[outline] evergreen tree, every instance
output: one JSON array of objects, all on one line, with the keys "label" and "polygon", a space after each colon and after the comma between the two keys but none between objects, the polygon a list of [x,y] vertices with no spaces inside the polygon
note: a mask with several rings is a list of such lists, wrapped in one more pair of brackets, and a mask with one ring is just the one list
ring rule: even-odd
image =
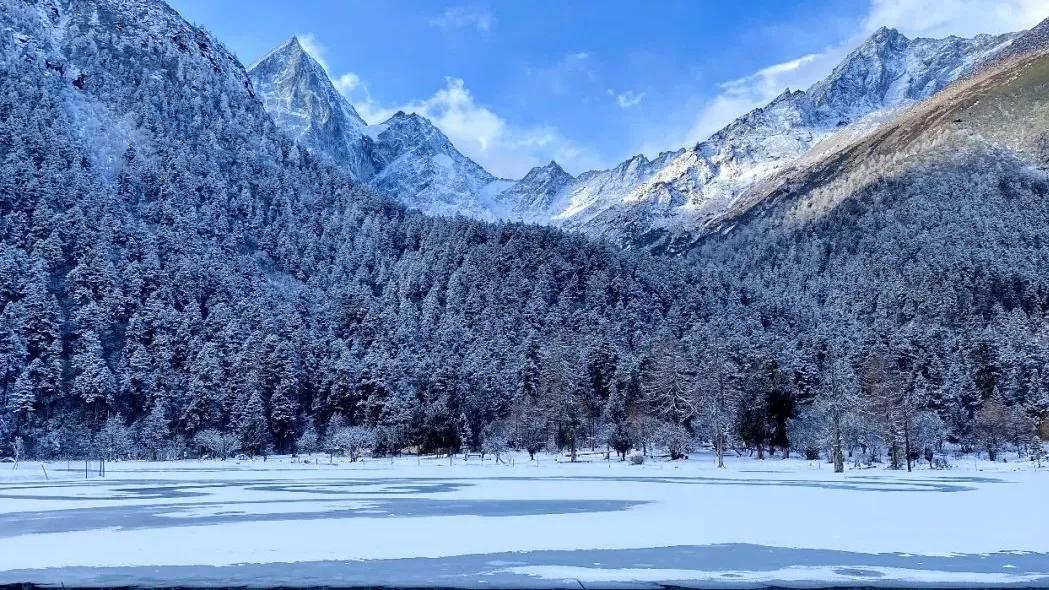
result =
[{"label": "evergreen tree", "polygon": [[73,382],[73,392],[87,407],[93,423],[96,427],[101,427],[107,407],[112,403],[116,388],[115,378],[106,362],[99,337],[95,332],[89,331],[80,335],[79,351],[71,360],[76,375]]},{"label": "evergreen tree", "polygon": [[268,429],[265,408],[261,398],[257,392],[251,392],[237,410],[235,423],[242,447],[246,451],[253,454],[262,454],[266,452],[269,441]]},{"label": "evergreen tree", "polygon": [[171,435],[168,419],[162,405],[156,402],[146,416],[137,423],[137,437],[139,445],[146,457],[152,460],[157,460],[161,458],[161,452],[169,443]]}]

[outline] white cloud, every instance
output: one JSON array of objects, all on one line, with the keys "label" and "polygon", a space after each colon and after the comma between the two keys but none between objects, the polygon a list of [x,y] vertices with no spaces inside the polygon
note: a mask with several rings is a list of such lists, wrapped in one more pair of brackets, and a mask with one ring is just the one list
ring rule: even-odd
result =
[{"label": "white cloud", "polygon": [[855,35],[823,50],[763,68],[749,75],[722,83],[717,94],[700,109],[687,133],[681,139],[681,146],[702,140],[736,118],[753,109],[766,104],[786,89],[805,89],[828,74],[848,53],[881,26],[891,27],[910,37],[940,37],[951,35],[967,37],[982,33],[1001,33],[1029,28],[1049,15],[1049,4],[1043,0],[942,0],[932,5],[927,0],[871,0],[860,29]]},{"label": "white cloud", "polygon": [[609,93],[614,95],[617,103],[620,108],[625,109],[639,105],[643,100],[646,93],[642,92],[638,93],[631,90],[627,90],[619,93],[609,90]]},{"label": "white cloud", "polygon": [[448,31],[471,28],[481,32],[489,32],[495,23],[495,17],[487,10],[480,7],[470,6],[457,6],[447,8],[439,15],[430,19],[429,24]]},{"label": "white cloud", "polygon": [[1049,5],[1043,0],[939,0],[934,5],[925,0],[873,0],[870,9],[864,22],[867,34],[881,26],[893,27],[908,36],[940,37],[950,35],[969,37],[982,33],[997,33],[1010,32],[1029,28],[1049,15]]},{"label": "white cloud", "polygon": [[806,71],[806,66],[819,60],[820,54],[808,54],[801,57],[785,62],[769,66],[742,78],[722,83],[721,88],[726,94],[741,96],[748,95],[766,95],[776,93],[782,90],[785,79],[791,76],[795,76]]},{"label": "white cloud", "polygon": [[454,143],[464,149],[466,145],[472,145],[471,152],[482,153],[491,149],[499,138],[505,135],[507,126],[504,120],[487,108],[476,103],[473,96],[466,88],[463,79],[448,77],[444,88],[440,89],[431,97],[406,106],[403,110],[415,112],[428,118],[451,138]]},{"label": "white cloud", "polygon": [[312,33],[300,33],[295,36],[304,50],[319,63],[326,72],[331,72],[326,58],[327,54],[327,48],[321,43],[317,39]]},{"label": "white cloud", "polygon": [[720,92],[704,106],[688,131],[686,142],[690,143],[704,139],[736,118],[753,109],[764,105],[787,89],[803,89],[825,76],[840,57],[835,51],[826,51],[807,55],[763,68],[747,76],[722,83],[719,87]]},{"label": "white cloud", "polygon": [[356,74],[352,72],[346,72],[332,79],[333,84],[338,91],[344,95],[348,95],[352,94],[354,90],[361,86],[361,82],[360,77]]}]

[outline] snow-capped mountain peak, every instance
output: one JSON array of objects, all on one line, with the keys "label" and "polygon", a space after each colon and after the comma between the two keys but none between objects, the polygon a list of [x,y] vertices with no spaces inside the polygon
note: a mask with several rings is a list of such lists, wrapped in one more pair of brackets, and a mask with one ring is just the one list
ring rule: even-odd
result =
[{"label": "snow-capped mountain peak", "polygon": [[824,114],[843,114],[851,118],[861,117],[872,111],[926,98],[948,85],[984,56],[1011,40],[1015,35],[982,35],[967,39],[952,36],[940,39],[920,38],[910,39],[894,29],[881,27],[839,64],[828,77],[814,85],[808,92]]},{"label": "snow-capped mountain peak", "polygon": [[415,113],[398,112],[372,130],[371,158],[378,172],[369,182],[376,188],[399,199],[407,205],[433,214],[448,215],[460,214],[488,219],[498,217],[486,200],[482,198],[482,190],[497,179],[480,166],[459,152],[445,135],[427,119]]},{"label": "snow-capped mountain peak", "polygon": [[295,36],[248,68],[257,93],[276,124],[289,136],[314,153],[330,158],[357,179],[366,179],[375,172],[367,154],[368,140],[363,131],[367,125],[351,104],[337,91],[320,63],[307,53]]},{"label": "snow-capped mountain peak", "polygon": [[431,122],[420,114],[398,112],[382,123],[369,126],[346,99],[337,91],[321,65],[305,51],[298,39],[294,37],[272,51],[250,68],[250,75],[261,99],[277,125],[300,145],[338,165],[355,178],[411,207],[433,214],[446,215],[460,214],[487,219],[501,218],[506,205],[497,198],[510,182],[494,183],[496,178],[457,150],[450,140]]},{"label": "snow-capped mountain peak", "polygon": [[500,195],[502,201],[509,204],[516,217],[527,218],[533,218],[549,210],[555,196],[576,179],[566,171],[556,162],[551,160],[548,164],[532,168],[521,180],[513,184]]},{"label": "snow-capped mountain peak", "polygon": [[393,152],[399,154],[407,152],[417,148],[423,148],[442,153],[454,152],[458,153],[449,139],[435,126],[427,119],[415,113],[406,113],[402,111],[398,111],[386,121],[376,127],[376,133],[369,133],[375,140],[383,143],[383,149],[378,152],[376,157],[381,160],[386,152]]},{"label": "snow-capped mountain peak", "polygon": [[[638,168],[647,170],[629,190],[617,186],[621,199],[596,198],[560,216],[567,225],[625,241],[653,231],[702,233],[704,227],[730,208],[743,191],[786,168],[821,141],[861,121],[875,120],[897,109],[932,96],[1012,40],[1016,34],[978,36],[973,38],[910,39],[893,29],[882,27],[843,59],[830,75],[805,91],[787,89],[764,106],[746,113],[702,142],[669,158],[655,169],[634,157],[609,172]],[[575,193],[603,189],[574,186],[568,189]],[[601,182],[600,172],[592,176]]]},{"label": "snow-capped mountain peak", "polygon": [[853,123],[874,121],[893,111],[935,94],[1012,40],[1016,35],[980,35],[974,38],[910,39],[893,28],[881,27],[845,57],[829,75],[806,90],[785,90],[764,106],[744,114],[707,139],[687,148],[661,153],[652,160],[640,153],[609,169],[589,171],[573,177],[554,162],[531,169],[520,181],[500,180],[460,152],[434,124],[418,114],[398,112],[381,124],[366,126],[349,103],[336,90],[321,67],[294,37],[251,68],[251,76],[274,120],[303,146],[328,156],[363,181],[408,205],[433,214],[459,214],[486,219],[520,219],[553,224],[626,241],[651,231],[697,233],[728,210],[745,190],[785,170],[814,146],[834,134],[864,128]]}]

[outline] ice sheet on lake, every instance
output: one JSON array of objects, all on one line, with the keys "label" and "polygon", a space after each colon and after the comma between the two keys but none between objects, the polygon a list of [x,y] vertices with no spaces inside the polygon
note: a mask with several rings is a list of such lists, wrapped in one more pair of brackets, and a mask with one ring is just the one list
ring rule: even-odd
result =
[{"label": "ice sheet on lake", "polygon": [[1049,473],[981,463],[947,472],[862,470],[836,475],[817,462],[737,460],[728,470],[716,470],[706,461],[566,464],[516,457],[513,465],[400,459],[328,465],[295,463],[288,458],[254,462],[112,463],[107,478],[82,479],[84,470],[48,464],[49,480],[28,475],[40,467],[28,464],[0,474],[0,583],[30,582],[75,585],[359,585],[509,587],[791,585],[931,586],[1000,585],[1049,586],[1049,512],[1043,499]]}]

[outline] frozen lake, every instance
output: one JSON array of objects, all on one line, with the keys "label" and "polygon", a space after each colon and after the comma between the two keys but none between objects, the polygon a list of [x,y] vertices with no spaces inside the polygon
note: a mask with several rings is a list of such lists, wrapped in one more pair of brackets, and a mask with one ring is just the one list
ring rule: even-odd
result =
[{"label": "frozen lake", "polygon": [[948,471],[893,472],[882,469],[848,471],[844,476],[817,462],[737,458],[720,471],[703,455],[684,462],[651,461],[639,467],[616,462],[558,463],[550,456],[535,464],[518,455],[513,465],[412,458],[346,463],[299,463],[287,457],[256,461],[110,462],[106,478],[84,477],[83,464],[48,464],[26,463],[0,466],[0,582],[78,585],[282,586],[351,585],[491,587],[753,586],[758,585],[821,586],[1049,586],[1049,472],[1025,466],[967,461]]}]

